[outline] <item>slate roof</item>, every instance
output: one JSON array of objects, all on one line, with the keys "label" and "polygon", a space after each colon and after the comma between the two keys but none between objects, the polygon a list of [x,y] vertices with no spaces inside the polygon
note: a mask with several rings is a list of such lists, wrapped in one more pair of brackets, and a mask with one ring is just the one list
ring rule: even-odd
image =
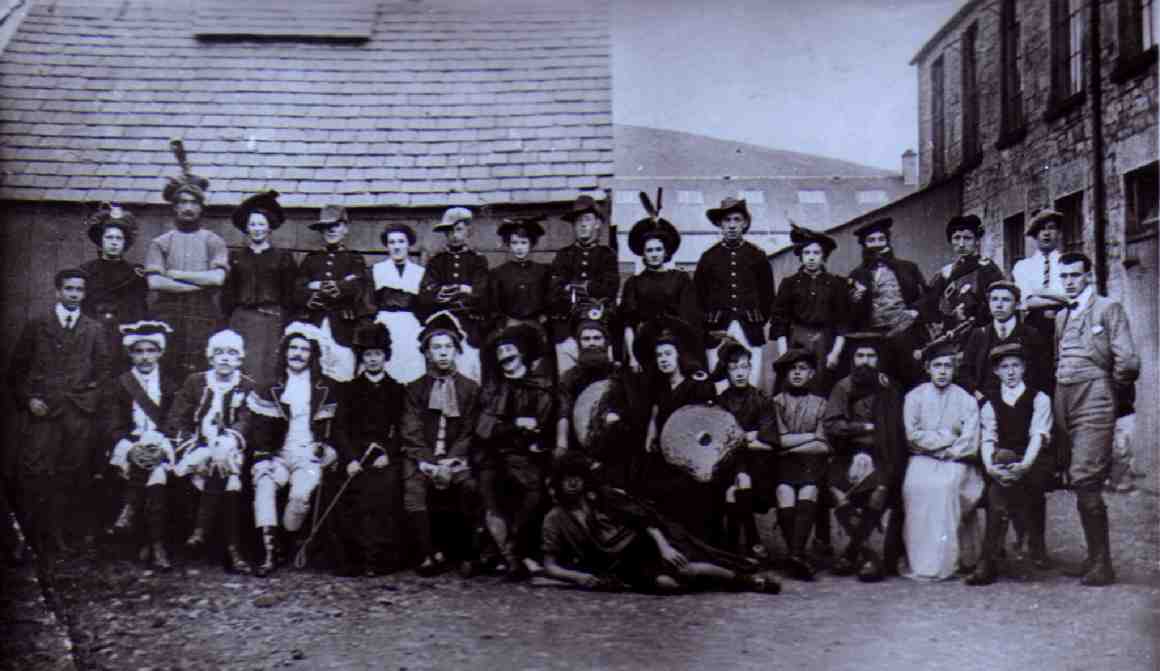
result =
[{"label": "slate roof", "polygon": [[412,206],[567,201],[584,191],[606,187],[613,171],[609,18],[606,0],[404,0],[400,1],[342,0],[369,6],[375,21],[367,41],[270,40],[278,26],[262,25],[268,39],[208,41],[194,37],[206,4],[189,0],[60,0],[35,3],[4,52],[0,68],[0,199],[158,203],[164,176],[178,173],[167,143],[171,137],[183,137],[195,172],[211,178],[211,203],[234,203],[258,189],[277,188],[285,205]]}]

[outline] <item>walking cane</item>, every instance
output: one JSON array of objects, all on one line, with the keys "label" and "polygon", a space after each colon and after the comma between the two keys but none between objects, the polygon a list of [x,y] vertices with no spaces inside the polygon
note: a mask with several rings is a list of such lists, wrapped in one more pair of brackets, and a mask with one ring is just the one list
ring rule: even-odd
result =
[{"label": "walking cane", "polygon": [[[295,568],[304,569],[308,561],[307,549],[321,528],[327,517],[333,509],[353,479],[359,475],[360,473],[349,474],[326,509],[320,516],[316,514],[316,518],[312,524],[311,531],[301,545],[293,561]],[[363,465],[374,449],[381,451],[382,447],[372,442],[358,461],[359,465]],[[322,484],[320,481],[316,494],[316,501],[313,509],[317,512],[321,498]]]}]

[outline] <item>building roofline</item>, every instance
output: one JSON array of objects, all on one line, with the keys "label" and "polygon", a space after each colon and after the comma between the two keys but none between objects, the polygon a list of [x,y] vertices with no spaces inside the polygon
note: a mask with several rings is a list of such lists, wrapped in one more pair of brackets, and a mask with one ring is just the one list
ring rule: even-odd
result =
[{"label": "building roofline", "polygon": [[966,16],[970,14],[982,4],[983,0],[968,0],[933,36],[926,41],[909,63],[909,65],[914,66],[927,55],[930,50],[948,34],[960,24]]}]

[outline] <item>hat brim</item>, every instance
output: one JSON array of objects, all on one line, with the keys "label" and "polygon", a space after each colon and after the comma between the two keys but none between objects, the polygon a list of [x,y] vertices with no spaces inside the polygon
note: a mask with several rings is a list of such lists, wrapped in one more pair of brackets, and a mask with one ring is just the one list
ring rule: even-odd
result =
[{"label": "hat brim", "polygon": [[791,349],[778,358],[772,365],[773,370],[777,373],[779,377],[784,375],[785,371],[797,363],[804,361],[808,362],[816,369],[818,365],[817,359],[813,352],[806,350],[793,350]]},{"label": "hat brim", "polygon": [[631,252],[639,257],[643,257],[644,247],[649,238],[659,239],[665,247],[666,255],[673,256],[679,248],[681,243],[681,238],[680,234],[671,223],[663,219],[654,220],[649,217],[636,222],[630,230],[628,238],[628,245]]},{"label": "hat brim", "polygon": [[602,221],[604,221],[604,214],[595,206],[586,206],[586,207],[576,210],[571,211],[561,216],[561,219],[572,223],[584,214],[591,212],[595,215]]},{"label": "hat brim", "polygon": [[744,215],[746,219],[746,231],[752,223],[752,216],[746,205],[738,204],[723,208],[711,208],[706,211],[706,216],[714,226],[721,227],[721,220],[730,213],[738,212]]},{"label": "hat brim", "polygon": [[247,233],[248,223],[251,213],[260,212],[266,217],[270,230],[276,230],[285,222],[285,214],[280,205],[276,200],[278,193],[266,192],[249,197],[238,206],[231,215],[231,222],[240,232]]},{"label": "hat brim", "polygon": [[307,226],[309,229],[321,232],[328,228],[338,224],[349,224],[348,220],[344,219],[336,219],[338,220],[326,221],[321,221],[312,223]]}]

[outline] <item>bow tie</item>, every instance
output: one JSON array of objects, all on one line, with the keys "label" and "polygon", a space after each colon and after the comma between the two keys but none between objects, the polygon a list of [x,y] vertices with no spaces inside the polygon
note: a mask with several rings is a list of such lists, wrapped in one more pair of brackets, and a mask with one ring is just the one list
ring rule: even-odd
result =
[{"label": "bow tie", "polygon": [[1080,306],[1079,302],[1077,301],[1072,301],[1067,304],[1067,308],[1070,310],[1074,310],[1079,308]]}]

